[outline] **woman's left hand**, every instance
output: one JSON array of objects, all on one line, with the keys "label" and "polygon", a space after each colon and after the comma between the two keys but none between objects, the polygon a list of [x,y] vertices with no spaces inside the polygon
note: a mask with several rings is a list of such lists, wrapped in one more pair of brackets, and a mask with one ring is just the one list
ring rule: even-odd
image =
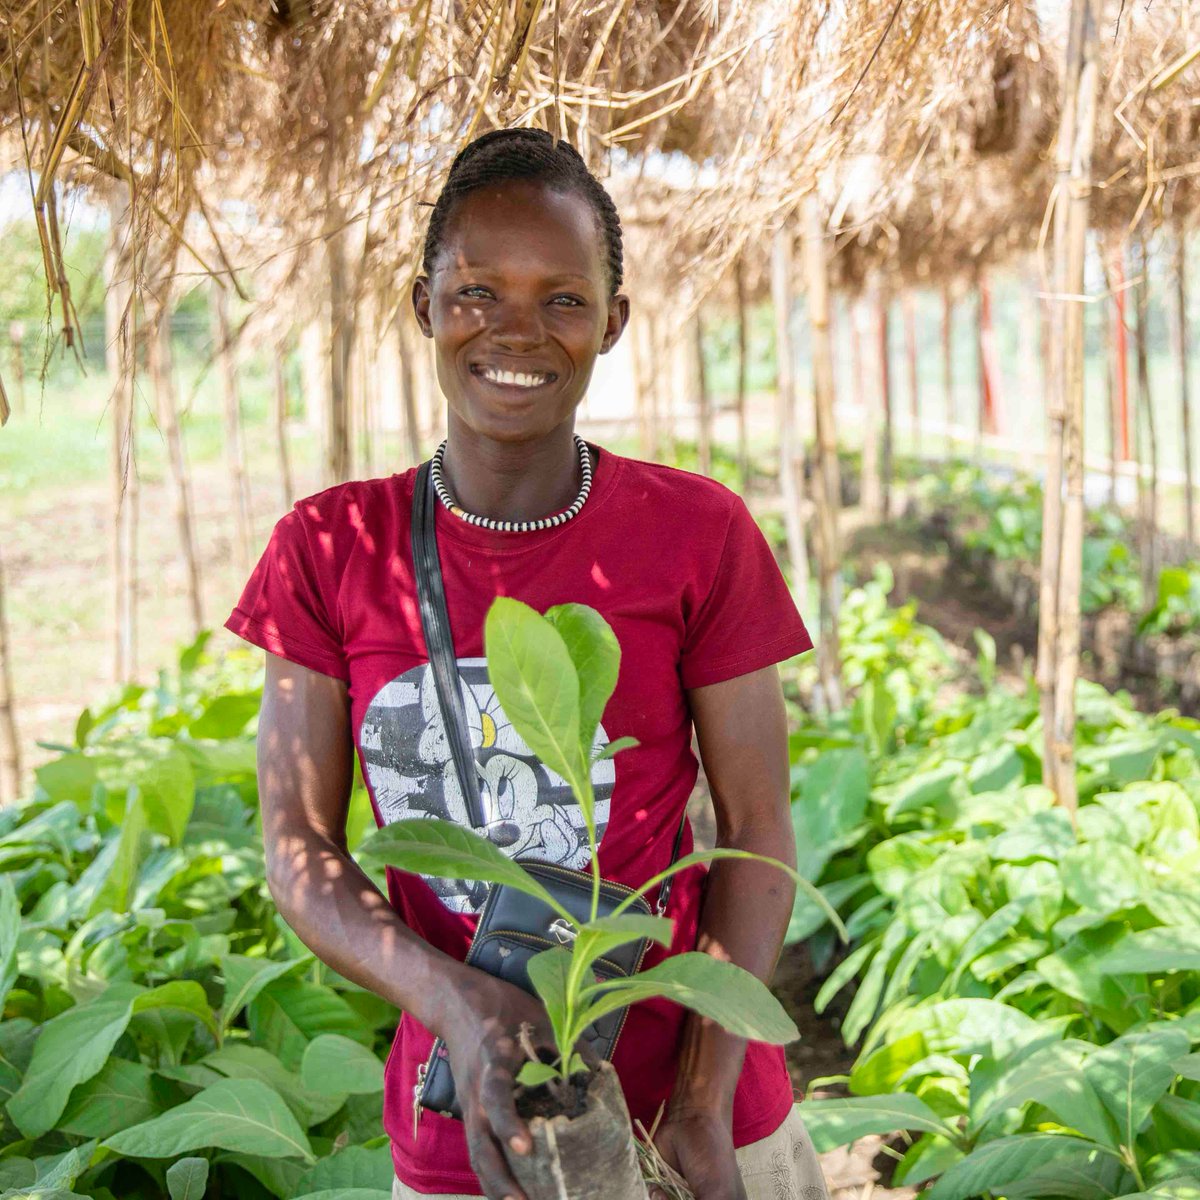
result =
[{"label": "woman's left hand", "polygon": [[[689,1111],[666,1117],[655,1135],[654,1144],[663,1159],[685,1179],[696,1200],[746,1200],[747,1194],[737,1166],[729,1119],[714,1111]],[[665,1193],[655,1187],[650,1189],[650,1200],[667,1200]]]}]

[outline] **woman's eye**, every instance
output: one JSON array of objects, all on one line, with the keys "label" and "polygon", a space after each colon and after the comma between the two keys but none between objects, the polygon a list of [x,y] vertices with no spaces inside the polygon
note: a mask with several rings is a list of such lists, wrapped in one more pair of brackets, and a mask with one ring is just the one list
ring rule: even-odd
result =
[{"label": "woman's eye", "polygon": [[471,285],[460,290],[460,295],[467,296],[471,298],[481,298],[486,297],[490,294],[487,289],[480,285]]},{"label": "woman's eye", "polygon": [[567,302],[563,306],[577,307],[582,306],[583,302],[579,298],[568,295],[559,295],[554,298],[552,302],[557,305],[563,301]]}]

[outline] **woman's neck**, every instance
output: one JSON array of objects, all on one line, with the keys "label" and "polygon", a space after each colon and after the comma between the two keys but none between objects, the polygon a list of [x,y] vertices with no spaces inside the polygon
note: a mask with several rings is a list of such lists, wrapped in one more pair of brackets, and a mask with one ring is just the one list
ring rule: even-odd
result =
[{"label": "woman's neck", "polygon": [[576,499],[582,482],[577,449],[571,428],[562,425],[538,441],[515,443],[500,442],[477,435],[452,423],[443,464],[444,481],[456,504],[474,515],[509,521],[537,520],[567,508]]}]

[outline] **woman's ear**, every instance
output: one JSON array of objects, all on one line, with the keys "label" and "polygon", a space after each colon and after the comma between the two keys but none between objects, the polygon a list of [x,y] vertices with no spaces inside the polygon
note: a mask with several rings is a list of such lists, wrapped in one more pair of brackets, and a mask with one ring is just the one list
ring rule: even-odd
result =
[{"label": "woman's ear", "polygon": [[628,321],[630,308],[628,296],[620,293],[610,299],[608,306],[608,314],[605,332],[601,342],[600,353],[607,353],[619,339]]},{"label": "woman's ear", "polygon": [[431,299],[431,284],[429,278],[424,275],[419,275],[413,282],[411,296],[414,312],[419,326],[424,336],[431,339],[433,335],[429,314]]}]

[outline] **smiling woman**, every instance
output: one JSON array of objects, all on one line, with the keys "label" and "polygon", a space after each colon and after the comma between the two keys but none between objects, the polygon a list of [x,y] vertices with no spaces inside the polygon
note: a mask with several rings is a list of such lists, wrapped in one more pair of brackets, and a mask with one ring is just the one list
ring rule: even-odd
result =
[{"label": "smiling woman", "polygon": [[[384,1121],[397,1174],[396,1197],[474,1195],[525,1200],[505,1157],[530,1151],[530,1131],[515,1110],[513,1085],[528,1048],[554,1045],[545,1009],[526,991],[464,963],[487,885],[389,870],[386,901],[346,851],[344,826],[355,749],[380,823],[437,817],[473,827],[508,856],[582,871],[590,866],[586,824],[569,786],[516,733],[497,700],[482,653],[484,618],[496,596],[514,596],[540,611],[571,601],[597,610],[621,645],[619,677],[597,728],[597,745],[629,736],[637,745],[592,764],[598,868],[606,879],[636,890],[667,867],[697,773],[694,728],[714,799],[720,845],[794,863],[783,701],[775,665],[813,645],[767,544],[740,498],[710,479],[618,456],[576,436],[573,425],[598,356],[616,344],[627,323],[620,221],[610,198],[573,149],[540,130],[489,132],[461,151],[430,217],[423,267],[411,294],[418,326],[435,344],[438,380],[447,402],[447,435],[428,472],[436,541],[479,796],[464,797],[422,630],[410,536],[417,470],[343,484],[301,501],[281,519],[227,626],[269,652],[259,735],[259,769],[269,885],[286,920],[325,963],[404,1010],[387,1068]],[[700,1200],[826,1196],[779,1047],[744,1040],[662,999],[632,1005],[611,1058],[631,1115],[649,1127],[667,1104],[655,1143]],[[642,967],[697,949],[770,979],[792,908],[793,885],[761,862],[733,859],[681,871],[663,907],[675,930],[670,947],[651,945]],[[436,1037],[445,1044],[463,1117],[461,1123],[415,1104]],[[679,853],[693,848],[686,821]]]}]

